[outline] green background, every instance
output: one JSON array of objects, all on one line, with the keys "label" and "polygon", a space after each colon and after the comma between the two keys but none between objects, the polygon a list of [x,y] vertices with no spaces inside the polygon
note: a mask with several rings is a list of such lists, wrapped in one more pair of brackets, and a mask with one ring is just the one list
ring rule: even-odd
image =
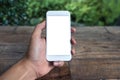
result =
[{"label": "green background", "polygon": [[107,26],[112,25],[114,26],[117,20],[120,16],[120,0],[0,0],[0,25],[35,25],[40,22],[44,20],[45,20],[46,17],[45,16],[47,11],[50,10],[69,10],[71,13],[72,24],[78,24],[88,26]]}]

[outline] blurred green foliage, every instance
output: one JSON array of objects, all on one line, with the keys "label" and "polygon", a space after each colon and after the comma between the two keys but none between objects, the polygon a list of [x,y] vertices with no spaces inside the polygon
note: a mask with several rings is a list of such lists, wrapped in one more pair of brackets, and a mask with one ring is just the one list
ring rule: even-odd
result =
[{"label": "blurred green foliage", "polygon": [[9,25],[7,24],[12,25],[19,25],[28,24],[29,20],[28,19],[28,15],[26,13],[27,6],[26,3],[27,0],[0,0],[0,24],[5,25]]},{"label": "blurred green foliage", "polygon": [[71,13],[71,17],[73,22],[79,23],[87,25],[114,25],[115,20],[120,16],[120,0],[0,0],[0,25],[34,25],[40,22],[45,19],[46,12],[49,10],[69,10]]}]

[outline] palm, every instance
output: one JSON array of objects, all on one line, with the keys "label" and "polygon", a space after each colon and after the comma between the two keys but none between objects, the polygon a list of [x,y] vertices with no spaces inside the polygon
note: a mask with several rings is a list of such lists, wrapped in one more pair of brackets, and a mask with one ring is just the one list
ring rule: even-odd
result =
[{"label": "palm", "polygon": [[28,58],[30,59],[35,66],[37,70],[37,73],[41,76],[46,74],[54,67],[48,64],[50,63],[46,60],[45,47],[46,49],[46,43],[44,38],[40,39],[41,38],[34,38],[33,40],[32,38],[31,44],[29,50],[30,48],[29,52],[30,50]]}]

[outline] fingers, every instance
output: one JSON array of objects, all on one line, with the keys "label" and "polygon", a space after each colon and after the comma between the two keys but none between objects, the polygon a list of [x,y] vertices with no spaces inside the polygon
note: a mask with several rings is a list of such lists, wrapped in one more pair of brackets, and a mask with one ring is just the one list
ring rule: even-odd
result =
[{"label": "fingers", "polygon": [[45,28],[45,21],[43,21],[43,22],[37,25],[33,32],[33,36],[37,37],[41,37],[42,30]]},{"label": "fingers", "polygon": [[[71,43],[72,45],[76,45],[77,42],[76,42],[75,38],[72,37],[71,39]],[[75,48],[73,47],[71,51],[72,55],[76,54],[75,53]]]},{"label": "fingers", "polygon": [[75,38],[72,37],[71,40],[72,45],[75,45],[77,43],[75,39]]},{"label": "fingers", "polygon": [[76,32],[76,28],[72,27],[71,30],[72,33]]},{"label": "fingers", "polygon": [[60,67],[64,65],[64,61],[56,61],[52,63],[54,64],[53,65],[57,67]]},{"label": "fingers", "polygon": [[71,51],[72,55],[75,55],[76,51],[75,53],[75,49],[74,47]]},{"label": "fingers", "polygon": [[[72,45],[76,45],[77,43],[74,37],[71,38],[71,43]],[[71,51],[72,55],[76,54],[75,53],[75,48],[73,47]],[[71,30],[72,33],[76,32],[76,28],[72,27]]]}]

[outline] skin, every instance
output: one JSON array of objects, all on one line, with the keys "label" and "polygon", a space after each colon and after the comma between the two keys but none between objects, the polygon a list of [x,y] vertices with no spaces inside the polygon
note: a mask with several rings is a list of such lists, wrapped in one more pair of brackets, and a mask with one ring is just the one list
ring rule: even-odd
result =
[{"label": "skin", "polygon": [[[55,67],[60,67],[64,65],[64,62],[63,61],[49,62],[46,60],[45,48],[46,50],[46,42],[45,38],[42,38],[41,35],[42,31],[45,27],[45,21],[37,25],[32,34],[30,43],[29,48],[26,54],[26,56],[14,65],[8,70],[3,74],[2,75],[0,78],[0,80],[34,80],[45,75],[49,72]],[[74,45],[76,44],[76,41],[72,36],[71,40],[71,44]],[[75,54],[75,50],[74,47],[71,51],[72,54]],[[73,28],[72,27],[71,32],[75,32],[76,30],[77,29]]]}]

